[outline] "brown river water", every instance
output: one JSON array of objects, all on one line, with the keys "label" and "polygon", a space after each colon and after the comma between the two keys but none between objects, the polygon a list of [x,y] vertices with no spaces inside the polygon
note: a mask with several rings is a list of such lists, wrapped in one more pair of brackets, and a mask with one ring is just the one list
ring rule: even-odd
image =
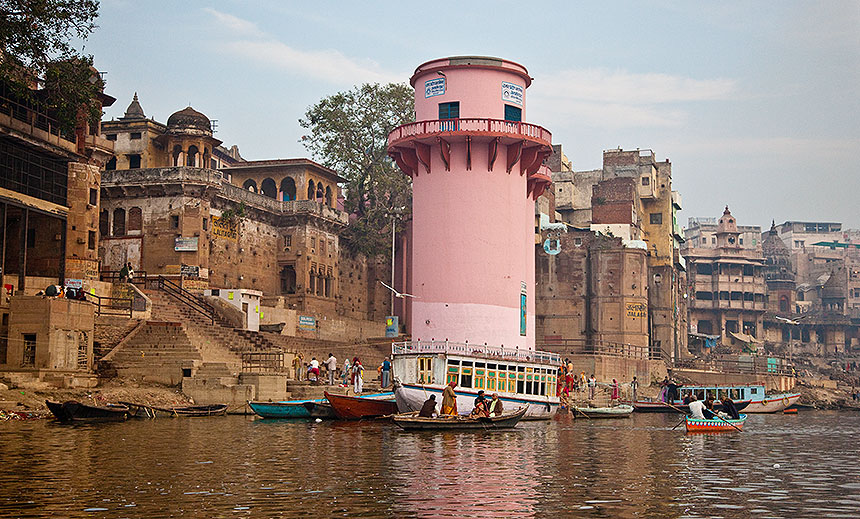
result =
[{"label": "brown river water", "polygon": [[855,412],[801,411],[799,415],[751,415],[742,433],[686,435],[676,415],[638,414],[627,420],[575,420],[567,414],[546,422],[524,422],[511,431],[402,432],[389,422],[325,422],[261,420],[242,416],[138,420],[123,423],[70,426],[44,421],[0,423],[0,517],[184,517],[191,518],[292,517],[690,517],[860,517],[860,415]]}]

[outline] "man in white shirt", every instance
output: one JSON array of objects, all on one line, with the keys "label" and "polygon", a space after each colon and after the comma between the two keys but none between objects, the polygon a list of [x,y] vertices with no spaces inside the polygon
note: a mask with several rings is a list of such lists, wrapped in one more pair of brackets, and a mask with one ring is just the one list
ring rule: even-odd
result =
[{"label": "man in white shirt", "polygon": [[695,395],[693,395],[689,404],[689,408],[691,413],[691,417],[695,419],[706,419],[703,413],[703,409],[705,408],[704,402],[697,400]]},{"label": "man in white shirt", "polygon": [[319,368],[320,364],[314,356],[310,363],[311,382],[316,385],[319,384],[319,380],[320,370]]},{"label": "man in white shirt", "polygon": [[327,369],[328,381],[328,385],[335,385],[335,376],[337,369],[337,360],[333,353],[330,353],[328,359],[324,362]]}]

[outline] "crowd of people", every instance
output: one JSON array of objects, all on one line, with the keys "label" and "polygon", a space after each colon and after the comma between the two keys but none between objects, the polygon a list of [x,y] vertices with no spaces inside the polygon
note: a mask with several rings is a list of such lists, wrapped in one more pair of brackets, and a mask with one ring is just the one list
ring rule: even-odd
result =
[{"label": "crowd of people", "polygon": [[[561,408],[569,409],[572,392],[578,400],[588,399],[594,401],[602,385],[610,391],[610,402],[614,403],[620,400],[622,395],[622,383],[613,377],[611,384],[598,383],[594,373],[587,377],[585,371],[581,371],[577,374],[570,359],[565,359],[559,368],[559,374],[557,380],[557,389],[556,393],[560,400]],[[629,395],[631,400],[636,401],[638,396],[639,383],[635,375],[629,385]]]},{"label": "crowd of people", "polygon": [[[345,358],[342,369],[338,372],[338,359],[331,352],[325,361],[321,363],[313,356],[309,362],[305,362],[303,353],[297,353],[293,360],[293,369],[297,380],[307,380],[313,385],[319,385],[323,383],[323,367],[325,371],[325,384],[332,386],[338,384],[342,387],[350,387],[356,395],[363,393],[364,377],[364,366],[356,355],[352,360]],[[389,357],[386,357],[377,369],[378,376],[381,388],[388,388],[392,382],[392,363]]]}]

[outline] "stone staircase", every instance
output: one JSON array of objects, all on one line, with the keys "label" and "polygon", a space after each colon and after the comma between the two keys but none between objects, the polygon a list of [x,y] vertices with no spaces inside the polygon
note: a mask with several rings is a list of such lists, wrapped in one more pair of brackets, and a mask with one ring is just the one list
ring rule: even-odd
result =
[{"label": "stone staircase", "polygon": [[[145,292],[152,302],[152,314],[154,319],[165,320],[184,323],[189,331],[189,335],[197,347],[214,355],[216,351],[222,351],[226,350],[238,355],[244,352],[280,350],[260,333],[234,328],[215,314],[214,324],[210,319],[191,308],[177,301],[167,294],[156,290],[146,290]],[[220,359],[206,357],[206,361],[216,362]]]},{"label": "stone staircase", "polygon": [[189,375],[196,364],[202,362],[203,357],[187,336],[185,328],[181,323],[169,322],[148,321],[139,328],[134,335],[103,358],[102,363],[109,364],[118,376],[146,382],[153,382],[168,385],[178,385],[184,376]]}]

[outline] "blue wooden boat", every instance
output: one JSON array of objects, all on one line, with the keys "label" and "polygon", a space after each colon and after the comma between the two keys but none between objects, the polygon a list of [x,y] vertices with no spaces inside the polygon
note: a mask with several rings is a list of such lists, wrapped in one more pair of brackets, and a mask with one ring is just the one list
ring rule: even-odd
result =
[{"label": "blue wooden boat", "polygon": [[265,418],[335,418],[334,412],[326,399],[304,399],[302,400],[297,400],[274,402],[259,402],[249,401],[247,405],[259,416]]}]

